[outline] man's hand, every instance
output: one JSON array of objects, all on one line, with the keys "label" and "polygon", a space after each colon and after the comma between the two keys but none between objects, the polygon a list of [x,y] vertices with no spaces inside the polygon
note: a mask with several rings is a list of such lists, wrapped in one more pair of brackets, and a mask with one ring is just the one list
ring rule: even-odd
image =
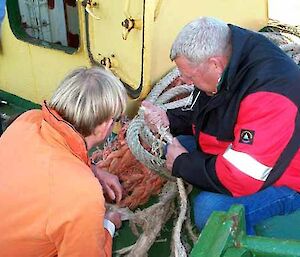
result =
[{"label": "man's hand", "polygon": [[173,165],[176,158],[183,153],[188,153],[188,151],[182,146],[178,140],[179,139],[174,138],[173,139],[172,143],[168,145],[167,149],[166,160],[166,166],[168,170],[172,171]]},{"label": "man's hand", "polygon": [[105,215],[105,219],[107,219],[111,221],[113,224],[114,222],[115,227],[118,229],[120,228],[122,224],[121,217],[120,213],[119,213],[115,211],[107,211]]},{"label": "man's hand", "polygon": [[147,125],[153,132],[158,132],[158,128],[162,126],[164,127],[168,127],[170,123],[169,124],[169,120],[165,111],[161,108],[152,104],[152,103],[148,101],[144,101],[143,100],[142,105],[145,109],[144,114],[144,118]]},{"label": "man's hand", "polygon": [[98,166],[93,165],[92,168],[95,175],[99,181],[102,186],[104,193],[106,193],[111,200],[115,200],[117,204],[118,203],[121,201],[122,197],[122,187],[119,181],[118,177],[110,173],[103,170],[103,169],[96,167]]}]

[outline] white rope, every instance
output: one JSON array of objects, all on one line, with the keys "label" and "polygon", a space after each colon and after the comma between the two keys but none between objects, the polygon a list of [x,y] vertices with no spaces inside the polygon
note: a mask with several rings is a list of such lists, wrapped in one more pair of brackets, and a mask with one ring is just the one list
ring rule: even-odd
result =
[{"label": "white rope", "polygon": [[261,32],[259,33],[263,35],[266,37],[281,48],[288,56],[292,58],[295,63],[299,65],[300,63],[300,44],[294,41],[296,37],[300,43],[300,39],[293,35],[287,34],[289,33],[273,32]]},{"label": "white rope", "polygon": [[176,78],[180,76],[179,70],[176,68],[175,68],[172,70],[155,85],[147,97],[147,100],[153,103],[157,100],[158,97]]},{"label": "white rope", "polygon": [[[175,182],[175,178],[171,176],[165,165],[165,160],[160,158],[160,155],[156,155],[151,153],[144,148],[141,143],[141,140],[143,140],[150,146],[154,146],[157,142],[157,138],[146,125],[144,121],[144,111],[142,107],[138,110],[138,113],[130,123],[126,135],[126,140],[129,148],[133,154],[136,158],[150,169],[156,172],[160,175],[169,179]],[[167,92],[162,92],[180,75],[177,67],[169,72],[166,76],[157,83],[153,88],[146,99],[154,104],[159,106],[164,109],[171,109],[179,107],[184,106],[189,98],[185,98],[180,100],[175,100],[172,102],[167,102],[171,99],[178,96],[192,92],[194,88],[193,86],[183,85],[177,86],[166,91]],[[160,138],[172,138],[171,134],[167,132],[160,128],[159,132],[164,131],[164,136]],[[163,147],[167,142],[162,140],[161,147]]]},{"label": "white rope", "polygon": [[187,204],[187,197],[182,179],[177,178],[177,183],[178,189],[180,196],[180,211],[179,216],[174,229],[173,232],[174,248],[175,257],[186,257],[187,255],[186,251],[182,243],[180,238],[181,234],[182,225],[184,221],[186,216]]},{"label": "white rope", "polygon": [[[175,178],[171,176],[165,165],[165,160],[161,159],[161,148],[167,143],[172,143],[173,136],[163,127],[159,128],[160,141],[155,137],[151,131],[146,125],[144,121],[144,112],[143,108],[140,108],[135,118],[131,121],[127,130],[126,138],[128,146],[135,157],[150,169],[156,172],[160,175],[166,177],[170,180],[175,181]],[[178,69],[175,68],[156,84],[146,99],[156,105],[158,105],[165,110],[182,107],[188,104],[187,101],[192,101],[191,97],[186,97],[182,99],[169,102],[172,99],[183,94],[189,94],[194,90],[194,86],[184,85],[176,86],[164,92],[164,91],[179,75]],[[175,256],[186,257],[187,255],[186,251],[181,241],[181,233],[182,225],[185,219],[187,208],[187,197],[184,186],[183,179],[177,178],[176,180],[180,198],[180,211],[173,233],[173,242],[174,249],[173,249]],[[153,148],[156,154],[152,154],[150,153],[142,147],[140,140],[141,139]],[[163,139],[166,142],[162,142]],[[159,142],[157,146],[157,141]]]}]

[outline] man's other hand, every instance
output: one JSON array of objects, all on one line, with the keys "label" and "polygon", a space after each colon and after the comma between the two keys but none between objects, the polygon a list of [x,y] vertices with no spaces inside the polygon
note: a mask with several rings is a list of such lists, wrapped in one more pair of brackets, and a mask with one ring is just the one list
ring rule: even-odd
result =
[{"label": "man's other hand", "polygon": [[188,152],[180,143],[177,138],[173,138],[172,143],[168,145],[167,149],[166,158],[166,165],[168,170],[172,171],[173,165],[176,158],[183,153],[188,153]]}]

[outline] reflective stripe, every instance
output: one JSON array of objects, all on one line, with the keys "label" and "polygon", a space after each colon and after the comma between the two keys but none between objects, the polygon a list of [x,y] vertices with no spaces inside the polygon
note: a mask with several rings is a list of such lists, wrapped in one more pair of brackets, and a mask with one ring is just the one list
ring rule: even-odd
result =
[{"label": "reflective stripe", "polygon": [[114,223],[107,219],[104,219],[104,227],[110,234],[113,239],[115,231],[115,227]]},{"label": "reflective stripe", "polygon": [[236,151],[231,149],[231,144],[227,149],[223,155],[223,157],[242,172],[253,178],[257,179],[258,180],[265,181],[267,178],[269,174],[272,169],[272,167],[265,166],[265,165],[259,162],[249,155],[245,153]]}]

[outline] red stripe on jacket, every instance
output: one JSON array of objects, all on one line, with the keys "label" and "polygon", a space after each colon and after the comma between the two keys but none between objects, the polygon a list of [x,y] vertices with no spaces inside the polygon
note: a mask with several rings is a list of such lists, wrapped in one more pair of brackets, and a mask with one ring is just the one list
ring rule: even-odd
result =
[{"label": "red stripe on jacket", "polygon": [[216,155],[224,153],[230,143],[230,142],[221,141],[217,140],[217,138],[208,134],[201,132],[200,133],[198,141],[198,142],[201,147],[201,148],[204,153]]}]

